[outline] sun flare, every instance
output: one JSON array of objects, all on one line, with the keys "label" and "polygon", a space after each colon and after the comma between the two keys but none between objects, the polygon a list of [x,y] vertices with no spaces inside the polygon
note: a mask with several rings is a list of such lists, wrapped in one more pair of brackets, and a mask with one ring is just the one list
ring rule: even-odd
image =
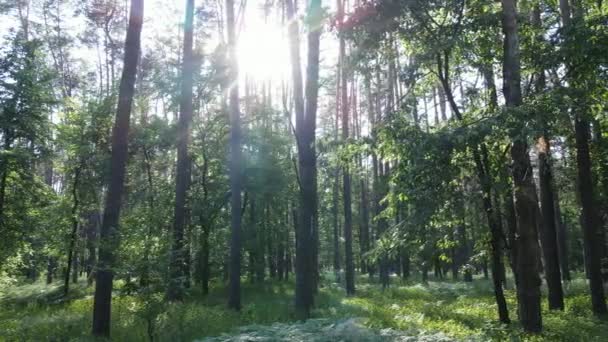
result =
[{"label": "sun flare", "polygon": [[254,18],[245,23],[245,24],[238,38],[237,55],[241,77],[251,78],[257,81],[267,81],[280,80],[288,74],[289,70],[289,55],[287,38],[285,33],[286,29],[280,25],[259,19]]}]

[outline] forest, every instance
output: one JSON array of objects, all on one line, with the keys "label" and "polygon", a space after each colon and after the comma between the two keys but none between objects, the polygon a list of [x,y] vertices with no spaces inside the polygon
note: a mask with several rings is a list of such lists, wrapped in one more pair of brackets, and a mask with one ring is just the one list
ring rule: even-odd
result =
[{"label": "forest", "polygon": [[608,341],[608,90],[608,2],[599,0],[0,0],[0,341],[404,341]]}]

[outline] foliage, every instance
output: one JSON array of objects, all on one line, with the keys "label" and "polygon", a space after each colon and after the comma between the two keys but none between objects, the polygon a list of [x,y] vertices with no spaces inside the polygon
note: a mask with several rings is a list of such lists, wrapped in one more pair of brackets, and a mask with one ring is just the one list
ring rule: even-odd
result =
[{"label": "foliage", "polygon": [[[266,340],[294,340],[333,341],[337,339],[371,341],[438,341],[465,340],[469,341],[508,340],[537,341],[601,341],[606,339],[606,322],[593,317],[588,304],[589,299],[583,279],[577,279],[567,286],[566,312],[549,311],[544,307],[546,332],[537,336],[523,334],[516,324],[506,328],[494,321],[495,306],[489,281],[477,280],[472,284],[430,281],[426,286],[409,283],[399,285],[383,291],[376,285],[361,277],[359,295],[347,298],[336,285],[328,284],[322,288],[313,320],[296,323],[291,302],[292,284],[268,283],[244,287],[244,305],[241,314],[227,310],[223,302],[227,293],[220,287],[214,287],[209,297],[203,298],[195,290],[184,303],[168,305],[150,297],[158,294],[132,296],[120,295],[114,299],[113,337],[120,340],[145,340],[149,338],[148,321],[154,321],[153,337],[159,341],[181,340],[232,341],[247,338]],[[59,286],[47,287],[41,284],[7,287],[0,300],[4,309],[0,316],[0,337],[9,340],[89,340],[88,331],[91,304],[90,289],[81,283],[67,300],[61,299]],[[515,305],[514,292],[508,291],[507,297],[510,308]]]}]

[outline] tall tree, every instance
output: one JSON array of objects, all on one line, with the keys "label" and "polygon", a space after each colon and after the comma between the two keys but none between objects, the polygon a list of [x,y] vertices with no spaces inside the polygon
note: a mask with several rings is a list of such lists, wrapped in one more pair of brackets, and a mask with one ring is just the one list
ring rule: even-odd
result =
[{"label": "tall tree", "polygon": [[[504,264],[502,260],[503,250],[503,244],[502,231],[500,223],[500,217],[497,211],[496,204],[492,200],[493,186],[492,182],[491,167],[486,146],[483,141],[478,145],[472,147],[473,159],[482,192],[482,201],[488,224],[491,236],[490,244],[491,252],[491,266],[495,298],[497,303],[498,312],[500,321],[504,323],[510,323],[507,305],[503,290],[504,278]],[[437,72],[443,92],[447,96],[450,107],[453,114],[459,121],[463,121],[463,117],[461,112],[454,99],[452,88],[450,84],[449,69],[450,71],[449,60],[450,52],[445,50],[442,57],[441,53],[437,55]],[[482,67],[486,80],[486,86],[490,95],[488,106],[489,111],[495,111],[497,107],[496,89],[493,81],[494,77],[494,72],[491,65]]]},{"label": "tall tree", "polygon": [[177,146],[177,163],[175,197],[173,237],[173,244],[171,254],[169,285],[167,291],[167,299],[172,300],[179,300],[183,299],[185,258],[184,241],[184,233],[187,213],[186,208],[187,193],[190,186],[190,159],[188,151],[190,139],[190,128],[193,112],[193,86],[194,66],[193,41],[194,0],[186,0],[182,64],[180,115],[178,121]]},{"label": "tall tree", "polygon": [[[352,223],[351,183],[351,178],[348,163],[343,168],[343,194],[344,216],[344,225],[343,229],[345,244],[345,267],[346,293],[349,295],[354,295],[355,291],[354,274]],[[346,63],[346,54],[345,39],[342,32],[340,32],[339,43],[339,61],[341,68],[341,76],[340,105],[342,112],[342,139],[345,144],[348,142],[349,134],[349,124],[348,85],[348,73],[345,67]],[[342,26],[344,23],[344,0],[338,0],[338,25]]]},{"label": "tall tree", "polygon": [[[545,276],[548,289],[548,302],[550,310],[564,310],[564,303],[558,249],[553,178],[551,162],[551,149],[546,120],[542,120],[543,124],[543,132],[537,140],[538,162],[540,196],[541,210],[542,215],[541,234],[542,250],[544,258]],[[532,11],[532,23],[539,32],[535,36],[536,43],[542,43],[543,37],[542,38],[541,12],[540,8],[537,4]],[[535,89],[538,94],[544,91],[546,81],[545,78],[545,71],[539,66],[540,70],[537,71]],[[537,56],[535,63],[540,64]]]},{"label": "tall tree", "polygon": [[[538,207],[526,137],[521,135],[512,138],[511,155],[517,229],[516,248],[517,254],[516,261],[518,310],[520,322],[526,332],[539,333],[542,329],[542,321],[540,303],[540,288],[541,282],[538,269],[539,249],[537,237]],[[520,56],[516,0],[502,0],[502,26],[504,35],[503,84],[506,106],[514,113],[522,103]]]},{"label": "tall tree", "polygon": [[93,307],[93,322],[92,329],[93,335],[109,337],[110,331],[111,305],[115,258],[115,252],[119,244],[118,227],[122,197],[124,190],[125,173],[128,154],[128,140],[131,110],[134,94],[137,69],[139,59],[144,7],[144,0],[131,0],[131,4],[124,53],[124,62],[119,91],[116,117],[112,135],[112,145],[110,178],[100,233],[100,241],[99,256],[96,274],[96,283]]},{"label": "tall tree", "polygon": [[318,103],[319,81],[320,41],[323,15],[322,10],[322,0],[310,0],[307,10],[307,27],[308,31],[307,40],[307,63],[305,89],[305,96],[304,141],[307,147],[308,162],[304,163],[312,175],[312,180],[306,180],[310,195],[310,204],[313,218],[312,233],[312,254],[311,258],[313,282],[313,295],[316,291],[318,286],[319,270],[318,258],[319,236],[318,209],[318,193],[317,189],[318,181],[316,144],[316,126]]},{"label": "tall tree", "polygon": [[240,310],[241,306],[240,286],[241,268],[241,200],[242,178],[241,124],[238,81],[238,71],[236,25],[235,21],[234,0],[226,0],[226,20],[228,39],[228,62],[229,106],[230,128],[230,178],[231,200],[231,229],[229,278],[229,296],[228,305],[231,309]]},{"label": "tall tree", "polygon": [[[608,311],[605,296],[601,271],[602,250],[605,246],[604,236],[602,232],[599,219],[594,196],[595,190],[593,182],[589,144],[590,134],[590,123],[588,117],[590,109],[584,98],[583,92],[579,91],[573,105],[577,171],[577,185],[581,208],[581,221],[584,243],[585,267],[589,280],[592,308],[593,312],[597,315],[605,315]],[[574,18],[577,23],[582,24],[583,20],[580,1],[574,0],[570,2],[566,0],[560,0],[561,18],[565,33],[568,37],[575,28],[571,16],[571,3],[575,5]],[[577,72],[573,56],[567,56],[567,66],[569,70],[569,82],[576,91],[579,83]]]},{"label": "tall tree", "polygon": [[319,50],[322,14],[320,0],[312,0],[307,9],[308,38],[307,73],[304,95],[303,95],[299,41],[299,26],[295,16],[295,9],[293,1],[287,0],[286,6],[289,23],[289,42],[296,120],[295,134],[298,151],[299,201],[298,221],[296,229],[296,280],[295,303],[298,317],[305,318],[309,316],[313,301],[315,282],[315,246],[316,241],[317,187],[316,154],[315,139],[319,70]]}]

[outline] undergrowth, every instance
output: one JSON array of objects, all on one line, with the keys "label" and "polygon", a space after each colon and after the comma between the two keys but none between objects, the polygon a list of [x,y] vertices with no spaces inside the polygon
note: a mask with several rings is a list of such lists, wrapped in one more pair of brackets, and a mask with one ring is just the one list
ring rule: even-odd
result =
[{"label": "undergrowth", "polygon": [[[202,296],[197,289],[191,289],[188,298],[182,303],[165,303],[161,293],[125,294],[119,283],[113,302],[111,336],[116,341],[191,341],[213,336],[224,336],[211,341],[231,341],[231,335],[252,334],[260,341],[298,340],[307,341],[369,341],[368,336],[377,336],[377,340],[424,341],[447,339],[477,341],[608,341],[608,322],[595,318],[591,312],[587,286],[583,280],[575,280],[566,286],[566,310],[562,312],[550,312],[543,301],[544,332],[539,335],[525,335],[517,323],[515,295],[513,290],[505,291],[513,324],[506,326],[498,323],[495,303],[489,281],[481,279],[468,283],[441,281],[426,285],[394,281],[390,289],[382,290],[378,285],[361,278],[358,283],[356,296],[346,297],[341,287],[327,279],[318,293],[312,321],[294,325],[293,284],[273,282],[258,284],[243,283],[243,306],[240,314],[227,309],[225,288],[216,284],[208,296]],[[92,312],[92,289],[82,282],[72,288],[67,298],[61,297],[61,288],[37,283],[19,286],[6,286],[0,290],[0,341],[89,341]],[[359,337],[345,337],[334,327],[341,327],[340,322],[352,322],[353,317],[361,328]]]}]

